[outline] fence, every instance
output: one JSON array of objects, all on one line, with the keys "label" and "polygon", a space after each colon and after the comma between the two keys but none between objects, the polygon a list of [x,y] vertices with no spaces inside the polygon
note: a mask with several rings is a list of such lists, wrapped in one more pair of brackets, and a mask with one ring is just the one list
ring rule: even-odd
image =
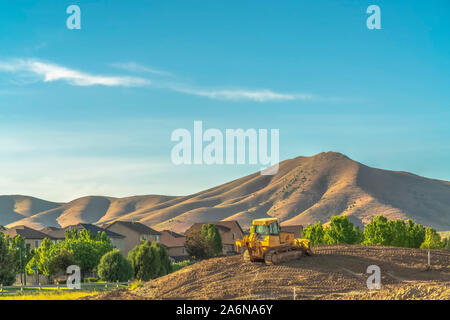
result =
[{"label": "fence", "polygon": [[353,245],[346,245],[341,244],[337,245],[320,245],[312,247],[312,250],[315,255],[348,255],[361,256],[362,252],[367,257],[378,257],[381,253],[383,257],[390,259],[397,259],[400,257],[414,257],[414,260],[421,261],[429,267],[435,263],[446,266],[450,266],[450,250],[440,249],[434,249],[428,250],[386,246],[375,246]]},{"label": "fence", "polygon": [[130,287],[131,281],[123,282],[117,282],[103,282],[81,283],[80,289],[75,289],[69,288],[64,284],[40,284],[36,285],[4,286],[0,283],[0,296],[7,294],[16,293],[18,292],[23,293],[26,291],[27,293],[31,293],[47,291],[63,290],[78,290],[99,291],[103,291],[115,289],[122,287]]},{"label": "fence", "polygon": [[450,257],[450,250],[440,249],[433,249],[429,250],[409,248],[400,247],[384,246],[374,246],[354,245],[338,244],[336,245],[318,245],[312,247],[313,253],[318,254],[344,254],[348,255],[357,254],[361,254],[362,251],[368,253],[369,255],[379,253],[381,248],[383,250],[383,254],[390,255],[388,254],[397,255],[399,253],[408,255],[412,254],[426,257],[430,251],[432,255],[436,255],[444,257]]}]

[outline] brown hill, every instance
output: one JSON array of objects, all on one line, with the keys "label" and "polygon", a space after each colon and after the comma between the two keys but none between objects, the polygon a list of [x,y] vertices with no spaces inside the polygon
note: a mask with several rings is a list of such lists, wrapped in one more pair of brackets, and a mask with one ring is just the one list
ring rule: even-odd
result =
[{"label": "brown hill", "polygon": [[4,196],[0,196],[0,225],[6,225],[25,218],[30,217],[40,212],[56,208],[62,205],[59,203],[51,202],[32,197],[19,195],[6,195]]},{"label": "brown hill", "polygon": [[[253,219],[267,217],[278,217],[284,225],[313,223],[317,221],[327,222],[334,215],[346,215],[356,224],[361,226],[369,221],[371,217],[381,214],[389,218],[412,219],[419,223],[431,226],[439,230],[450,230],[450,182],[426,178],[404,172],[397,172],[372,168],[354,161],[339,153],[328,152],[309,157],[299,157],[281,162],[278,173],[273,176],[262,176],[259,172],[189,196],[174,197],[154,195],[123,198],[99,197],[84,197],[43,212],[35,213],[8,225],[26,224],[32,227],[55,226],[64,226],[80,222],[96,223],[100,224],[120,220],[132,220],[141,222],[159,230],[168,229],[178,232],[182,232],[195,222],[219,220],[238,220],[244,228],[248,227]],[[0,225],[4,214],[0,209]]]}]

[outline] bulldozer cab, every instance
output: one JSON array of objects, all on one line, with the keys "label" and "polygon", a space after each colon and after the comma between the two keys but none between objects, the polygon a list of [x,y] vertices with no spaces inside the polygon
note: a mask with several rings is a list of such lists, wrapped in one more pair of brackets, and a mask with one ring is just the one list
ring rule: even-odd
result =
[{"label": "bulldozer cab", "polygon": [[253,220],[253,225],[251,229],[251,233],[253,233],[259,238],[264,238],[267,236],[279,236],[280,234],[280,227],[278,222],[277,219],[276,219],[270,218],[272,219],[259,219]]}]

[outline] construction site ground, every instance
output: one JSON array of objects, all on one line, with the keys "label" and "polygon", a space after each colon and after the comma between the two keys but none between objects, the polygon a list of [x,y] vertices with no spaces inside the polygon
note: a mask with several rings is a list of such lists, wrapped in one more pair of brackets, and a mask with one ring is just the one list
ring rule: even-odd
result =
[{"label": "construction site ground", "polygon": [[[427,267],[428,255],[426,250],[375,246],[340,245],[317,247],[313,248],[314,255],[302,257],[301,259],[273,266],[267,266],[263,263],[244,262],[241,255],[208,259],[197,263],[165,276],[148,282],[138,289],[114,291],[85,298],[89,299],[302,299],[429,299],[450,300],[450,250],[431,250],[430,255],[431,268]],[[368,289],[366,281],[370,274],[366,273],[369,265],[377,265],[381,271],[381,289]]]}]

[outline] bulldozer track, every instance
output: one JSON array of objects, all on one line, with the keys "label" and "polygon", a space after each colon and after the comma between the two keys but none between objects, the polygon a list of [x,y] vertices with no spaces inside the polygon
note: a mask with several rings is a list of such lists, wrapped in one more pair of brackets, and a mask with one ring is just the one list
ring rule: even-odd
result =
[{"label": "bulldozer track", "polygon": [[292,247],[288,248],[279,250],[272,250],[266,253],[265,258],[264,256],[265,264],[268,265],[276,265],[280,263],[296,260],[300,258],[304,255],[306,254],[302,248],[300,247]]}]

